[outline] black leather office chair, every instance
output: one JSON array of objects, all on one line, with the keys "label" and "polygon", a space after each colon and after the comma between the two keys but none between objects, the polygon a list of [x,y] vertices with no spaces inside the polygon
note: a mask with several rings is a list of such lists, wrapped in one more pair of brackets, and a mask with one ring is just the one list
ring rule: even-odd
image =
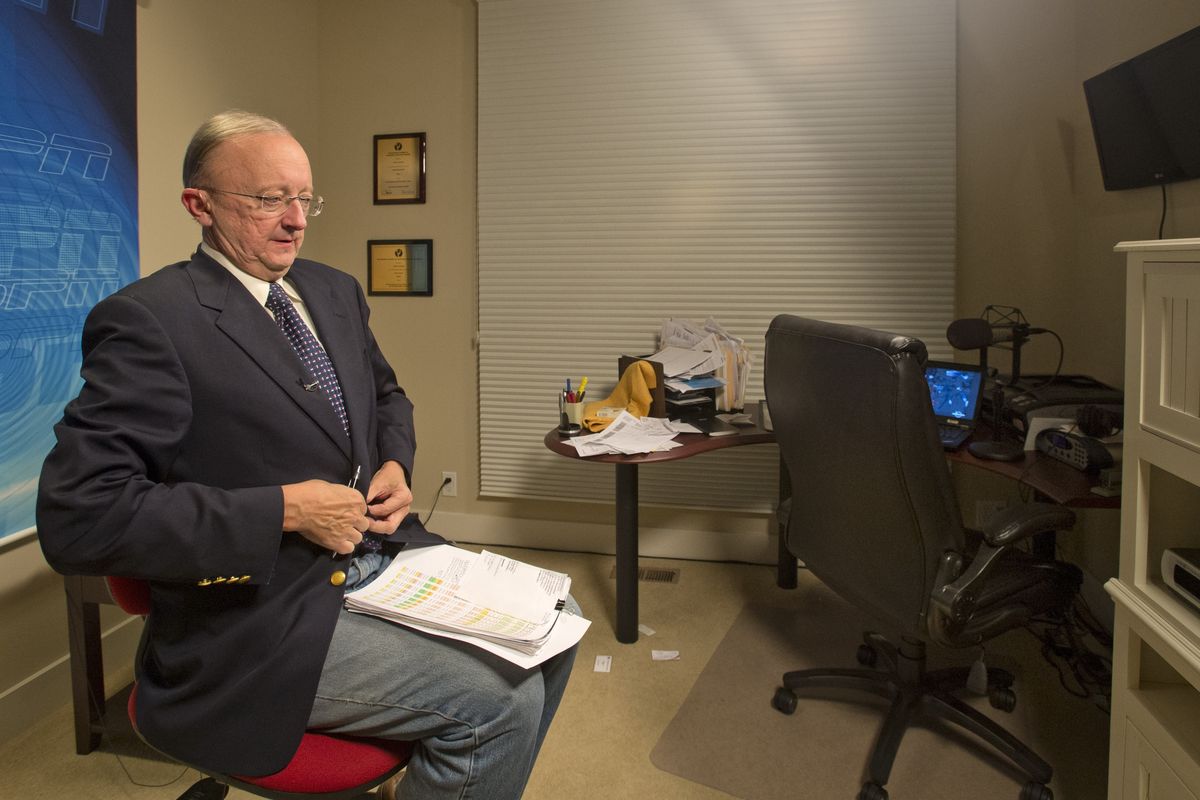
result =
[{"label": "black leather office chair", "polygon": [[[923,371],[927,351],[920,340],[872,330],[780,314],[766,333],[765,389],[776,435],[790,478],[792,498],[786,526],[786,546],[827,586],[880,621],[881,628],[899,635],[898,646],[876,633],[865,633],[857,661],[870,668],[881,658],[883,669],[813,669],[787,673],[772,702],[784,714],[796,710],[797,691],[809,687],[863,690],[892,700],[869,760],[858,800],[888,800],[886,784],[904,732],[914,717],[922,713],[949,721],[973,733],[1007,757],[1026,777],[1020,800],[1051,800],[1052,767],[999,725],[950,693],[966,683],[968,668],[926,671],[926,642],[958,648],[974,647],[1039,615],[1063,613],[1078,590],[1082,574],[1073,565],[1036,558],[1019,546],[1033,535],[1071,527],[1074,514],[1053,504],[1033,504],[1008,509],[979,536],[969,536],[963,526],[945,456],[938,439]],[[1015,705],[1011,675],[991,669],[987,683],[993,706],[1009,712]]]}]

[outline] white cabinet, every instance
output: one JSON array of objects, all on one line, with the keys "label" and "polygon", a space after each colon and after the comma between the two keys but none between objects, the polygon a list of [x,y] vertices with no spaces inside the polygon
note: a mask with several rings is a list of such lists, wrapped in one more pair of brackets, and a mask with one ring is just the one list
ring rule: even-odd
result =
[{"label": "white cabinet", "polygon": [[1182,780],[1170,767],[1160,754],[1149,743],[1133,723],[1127,721],[1125,731],[1124,765],[1124,777],[1120,796],[1126,798],[1137,798],[1141,800],[1196,800],[1196,796],[1186,788]]},{"label": "white cabinet", "polygon": [[1120,243],[1115,250],[1127,254],[1125,418],[1120,559],[1119,573],[1105,585],[1115,604],[1109,800],[1198,800],[1200,796],[1200,612],[1163,583],[1160,567],[1163,550],[1173,547],[1200,547],[1200,239]]}]

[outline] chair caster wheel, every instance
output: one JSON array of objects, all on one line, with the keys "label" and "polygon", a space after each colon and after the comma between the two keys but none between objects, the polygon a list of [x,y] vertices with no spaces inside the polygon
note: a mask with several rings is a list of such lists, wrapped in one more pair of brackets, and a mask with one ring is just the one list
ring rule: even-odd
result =
[{"label": "chair caster wheel", "polygon": [[193,784],[184,794],[180,796],[179,800],[222,800],[228,795],[229,786],[207,776]]},{"label": "chair caster wheel", "polygon": [[990,705],[994,708],[1006,712],[1012,712],[1015,708],[1017,702],[1015,693],[1011,689],[1003,688],[992,688],[988,694]]},{"label": "chair caster wheel", "polygon": [[1020,800],[1053,800],[1053,793],[1051,789],[1043,784],[1031,781],[1025,784],[1021,791]]},{"label": "chair caster wheel", "polygon": [[877,651],[869,645],[865,644],[860,644],[857,649],[856,654],[856,659],[858,663],[869,668],[873,668],[877,664],[878,655]]},{"label": "chair caster wheel", "polygon": [[888,793],[885,788],[874,782],[867,782],[862,787],[857,796],[857,800],[888,800]]},{"label": "chair caster wheel", "polygon": [[991,667],[988,670],[989,683],[993,686],[1008,689],[1014,684],[1014,675],[1009,671],[1001,668]]},{"label": "chair caster wheel", "polygon": [[783,713],[790,715],[794,713],[797,707],[798,699],[796,693],[785,687],[778,687],[772,700],[773,707]]}]

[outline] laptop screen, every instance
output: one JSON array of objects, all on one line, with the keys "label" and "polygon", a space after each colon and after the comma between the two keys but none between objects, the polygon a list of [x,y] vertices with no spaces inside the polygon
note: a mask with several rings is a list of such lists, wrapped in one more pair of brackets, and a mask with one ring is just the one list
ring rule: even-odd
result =
[{"label": "laptop screen", "polygon": [[972,424],[976,419],[984,376],[979,366],[975,365],[931,361],[926,363],[925,376],[930,392],[933,412],[939,422],[949,422],[959,425]]}]

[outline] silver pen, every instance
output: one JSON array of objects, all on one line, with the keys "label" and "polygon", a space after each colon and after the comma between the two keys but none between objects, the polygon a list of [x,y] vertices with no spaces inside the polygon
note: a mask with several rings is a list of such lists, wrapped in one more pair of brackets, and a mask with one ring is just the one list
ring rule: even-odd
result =
[{"label": "silver pen", "polygon": [[[355,470],[351,479],[347,485],[350,488],[354,488],[358,482],[361,472],[361,464],[356,466]],[[339,554],[335,551],[331,551],[331,558],[336,559]]]}]

